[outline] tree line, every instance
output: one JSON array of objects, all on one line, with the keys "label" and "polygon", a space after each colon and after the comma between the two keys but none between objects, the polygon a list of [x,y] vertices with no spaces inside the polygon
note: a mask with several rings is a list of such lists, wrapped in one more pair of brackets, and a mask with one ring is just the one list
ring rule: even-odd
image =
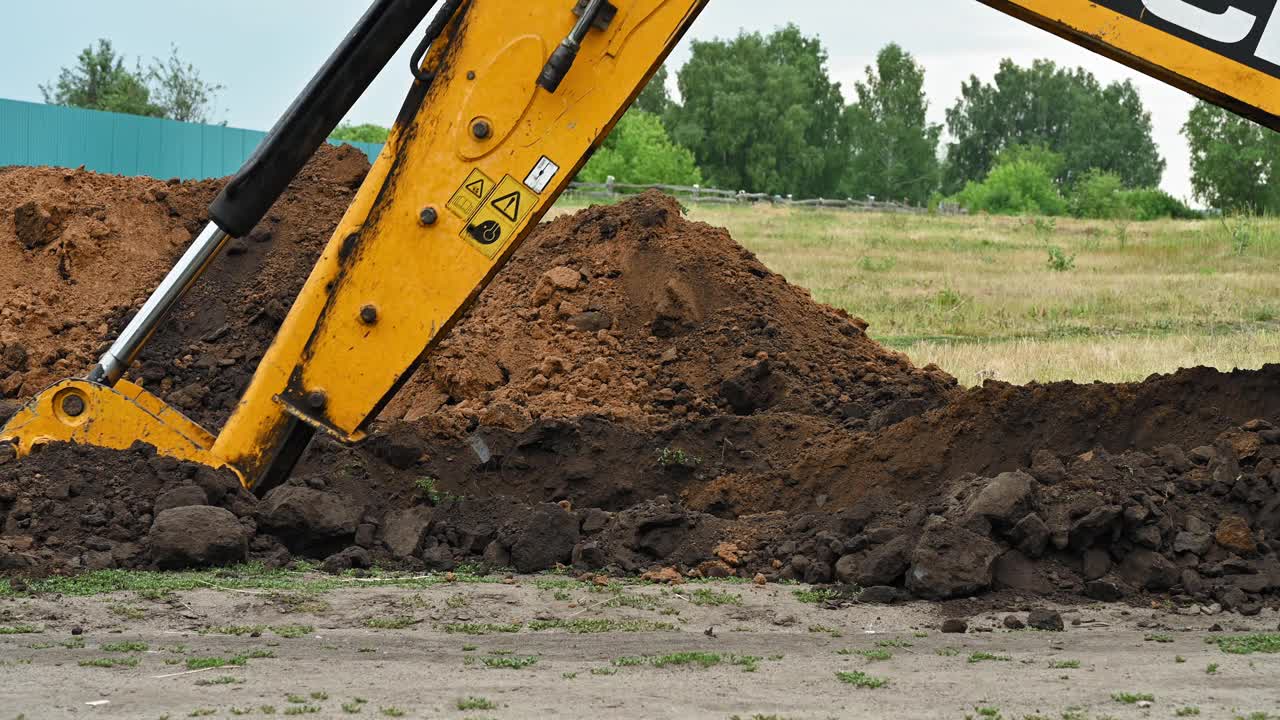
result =
[{"label": "tree line", "polygon": [[[1194,216],[1182,202],[1158,189],[1166,165],[1153,139],[1151,117],[1131,81],[1102,84],[1088,71],[1038,59],[1027,68],[1005,59],[990,83],[973,76],[962,85],[959,100],[945,112],[945,126],[929,122],[924,68],[898,44],[886,45],[847,98],[828,72],[828,54],[820,41],[790,25],[768,34],[743,32],[736,38],[693,42],[691,58],[677,73],[678,100],[670,96],[668,70],[662,67],[578,176],[582,181],[693,185],[812,198],[873,198],[923,205],[949,199],[978,212],[1142,218]],[[98,40],[51,84],[39,86],[46,102],[194,122],[212,122],[215,98],[223,86],[208,82],[172,48],[170,58],[130,67],[108,40]],[[1191,149],[1194,194],[1205,205],[1222,211],[1280,213],[1280,135],[1209,104],[1199,103],[1182,129]],[[378,125],[343,125],[332,136],[339,141],[385,142],[388,130]]]},{"label": "tree line", "polygon": [[[820,41],[789,25],[770,34],[742,33],[735,39],[694,42],[690,61],[678,71],[679,102],[669,95],[667,70],[662,68],[583,172],[583,179],[597,183],[612,175],[620,182],[688,184],[699,182],[722,188],[808,197],[872,197],[921,205],[951,199],[975,211],[1140,219],[1197,216],[1188,206],[1158,188],[1166,167],[1153,138],[1151,117],[1131,81],[1103,84],[1087,71],[1037,59],[1028,68],[1005,59],[989,83],[974,76],[962,85],[959,100],[945,112],[945,126],[929,122],[924,68],[898,44],[884,46],[847,99],[828,73],[828,56]],[[1280,135],[1203,102],[1194,108],[1183,129],[1191,150],[1195,197],[1213,209],[1236,212],[1280,212]]]}]

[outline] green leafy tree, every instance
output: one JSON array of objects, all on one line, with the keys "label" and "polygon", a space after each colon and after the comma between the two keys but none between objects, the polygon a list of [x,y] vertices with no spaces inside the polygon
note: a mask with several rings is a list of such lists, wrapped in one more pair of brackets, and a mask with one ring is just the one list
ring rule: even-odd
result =
[{"label": "green leafy tree", "polygon": [[984,83],[974,76],[962,85],[961,98],[947,113],[948,132],[955,139],[949,144],[943,185],[952,191],[970,181],[982,180],[995,165],[1000,152],[1012,145],[1039,145],[1061,154],[1065,162],[1055,177],[1065,186],[1072,186],[1092,168],[1116,174],[1128,188],[1158,186],[1165,166],[1152,136],[1151,120],[1134,86],[1129,81],[1102,86],[1092,74],[1081,68],[1061,68],[1051,61],[1037,60],[1027,69],[1007,59],[1002,61],[992,83]]},{"label": "green leafy tree", "polygon": [[137,63],[132,71],[126,67],[124,56],[117,53],[109,40],[101,39],[81,52],[75,65],[62,68],[57,81],[50,85],[41,85],[40,89],[46,103],[104,111],[165,118],[186,122],[210,122],[216,94],[224,88],[220,85],[204,81],[196,68],[180,59],[175,45],[167,61],[156,58],[146,69]]},{"label": "green leafy tree", "polygon": [[584,182],[603,183],[611,176],[618,182],[633,184],[661,184],[684,185],[700,184],[704,180],[690,150],[673,143],[660,118],[655,114],[639,110],[631,110],[623,118],[610,136],[579,174],[579,179]]},{"label": "green leafy tree", "polygon": [[924,204],[938,185],[939,173],[937,150],[942,126],[929,123],[927,117],[928,102],[923,88],[924,70],[911,55],[896,44],[890,44],[880,51],[875,66],[867,68],[865,81],[856,84],[857,101],[846,109],[845,120],[851,155],[842,186],[845,195],[854,197],[875,196],[883,199],[906,200],[914,204]]},{"label": "green leafy tree", "polygon": [[384,143],[388,141],[390,130],[388,128],[373,124],[354,125],[349,123],[343,123],[329,136],[333,140],[347,142]]},{"label": "green leafy tree", "polygon": [[152,102],[150,90],[145,81],[145,71],[139,68],[133,71],[126,68],[124,57],[116,52],[110,40],[100,39],[95,46],[88,47],[80,53],[75,64],[61,69],[58,79],[52,84],[38,86],[46,103],[74,107],[147,116],[160,117],[164,115],[163,108]]},{"label": "green leafy tree", "polygon": [[665,65],[660,67],[650,82],[637,98],[631,108],[654,114],[660,117],[665,116],[671,109],[673,105],[668,86],[669,73]]},{"label": "green leafy tree", "polygon": [[151,98],[160,109],[164,117],[181,122],[208,123],[212,121],[213,107],[217,94],[226,87],[205,81],[194,66],[181,60],[176,46],[171,46],[170,56],[165,60],[154,58],[145,75],[151,89]]},{"label": "green leafy tree", "polygon": [[836,195],[848,158],[847,143],[843,135],[841,118],[845,104],[838,85],[829,79],[826,52],[818,39],[806,37],[792,24],[767,36],[756,33],[742,34],[735,39],[693,42],[691,59],[680,69],[678,79],[682,104],[671,109],[668,126],[676,143],[690,148],[710,183],[723,188],[811,197]]},{"label": "green leafy tree", "polygon": [[1182,132],[1188,140],[1191,152],[1192,186],[1197,198],[1211,207],[1225,211],[1280,213],[1280,135],[1220,108],[1206,103],[1198,103],[1192,110]]}]

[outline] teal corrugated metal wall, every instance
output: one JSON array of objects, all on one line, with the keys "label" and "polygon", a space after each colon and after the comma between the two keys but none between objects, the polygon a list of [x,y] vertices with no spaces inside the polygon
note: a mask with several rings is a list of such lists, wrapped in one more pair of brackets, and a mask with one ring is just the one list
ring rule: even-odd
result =
[{"label": "teal corrugated metal wall", "polygon": [[[236,172],[266,136],[263,132],[219,126],[184,123],[160,119],[0,99],[0,165],[79,167],[102,173],[162,178],[203,179],[222,177]],[[381,150],[381,144],[351,143],[366,153],[372,162]]]}]

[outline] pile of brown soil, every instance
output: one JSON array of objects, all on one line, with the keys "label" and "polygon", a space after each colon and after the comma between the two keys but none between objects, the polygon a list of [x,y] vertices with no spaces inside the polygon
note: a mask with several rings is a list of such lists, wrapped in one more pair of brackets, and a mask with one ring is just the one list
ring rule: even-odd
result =
[{"label": "pile of brown soil", "polygon": [[807,292],[770,271],[723,230],[684,219],[676,200],[653,191],[611,208],[597,207],[548,223],[526,244],[398,400],[391,410],[410,420],[448,410],[482,424],[520,431],[536,420],[598,415],[639,427],[728,415],[792,413],[835,419],[850,429],[878,429],[941,404],[955,387],[955,380],[936,368],[916,369],[904,355],[887,350],[866,336],[866,323],[841,311],[814,302]]},{"label": "pile of brown soil", "polygon": [[106,320],[118,306],[138,305],[162,276],[173,255],[187,245],[192,235],[160,204],[171,188],[161,181],[97,175],[80,170],[45,168],[12,168],[0,176],[0,285],[6,289],[0,300],[0,399],[30,396],[58,378],[81,371],[96,359],[93,355],[107,333]]},{"label": "pile of brown soil", "polygon": [[[920,368],[869,339],[865,322],[814,302],[717,229],[687,220],[671,199],[651,193],[610,208],[593,208],[542,226],[386,412],[379,432],[359,449],[317,440],[292,482],[259,500],[228,485],[228,476],[155,457],[145,446],[123,453],[55,446],[22,461],[0,461],[0,569],[36,574],[104,567],[179,566],[254,558],[277,564],[297,555],[322,559],[335,571],[374,563],[443,569],[470,559],[532,572],[560,564],[630,573],[668,564],[692,574],[756,576],[876,587],[873,598],[954,597],[1007,586],[1020,592],[1102,597],[1161,591],[1250,611],[1280,587],[1276,540],[1280,405],[1274,392],[1280,368],[1231,373],[1199,369],[1128,385],[989,385],[964,392],[939,368]],[[60,290],[63,314],[79,331],[5,327],[3,360],[27,350],[17,395],[38,390],[29,357],[52,349],[59,359],[34,366],[77,373],[142,300],[141,295],[199,227],[218,183],[171,184],[70,174],[105,197],[58,200],[63,170],[0,173],[0,195],[9,206],[67,207],[0,221],[0,251],[47,271],[22,278],[34,297]],[[358,151],[324,149],[252,236],[234,244],[156,337],[133,372],[136,379],[213,430],[225,420],[368,166]],[[124,230],[97,237],[112,252],[96,257],[93,276],[124,276],[133,257],[151,257],[151,275],[134,283],[94,282],[84,296],[57,269],[69,251],[73,278],[81,241],[30,248],[25,242],[95,202]]]}]

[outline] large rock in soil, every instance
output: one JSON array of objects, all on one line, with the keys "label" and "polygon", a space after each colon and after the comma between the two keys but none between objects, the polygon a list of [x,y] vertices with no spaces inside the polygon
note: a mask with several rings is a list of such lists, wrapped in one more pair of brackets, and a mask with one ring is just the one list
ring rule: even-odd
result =
[{"label": "large rock in soil", "polygon": [[1001,473],[976,494],[968,505],[966,513],[969,518],[983,518],[998,528],[1011,528],[1033,510],[1035,479],[1023,471]]},{"label": "large rock in soil", "polygon": [[1006,588],[1028,593],[1047,594],[1053,591],[1053,585],[1041,575],[1037,565],[1023,553],[1017,550],[1011,550],[1002,554],[997,560],[993,568],[993,585],[998,589]]},{"label": "large rock in soil", "polygon": [[382,529],[382,540],[394,558],[402,560],[417,555],[422,546],[424,538],[431,527],[433,515],[432,509],[428,507],[411,507],[388,513],[383,522]]},{"label": "large rock in soil", "polygon": [[576,517],[557,504],[544,504],[537,507],[523,520],[515,533],[510,552],[512,565],[521,573],[531,573],[549,569],[560,563],[567,564],[571,562],[573,551],[579,540],[579,525]]},{"label": "large rock in soil", "polygon": [[913,547],[910,535],[902,534],[873,549],[862,556],[847,556],[838,561],[836,571],[839,578],[842,582],[866,587],[894,585],[900,580],[910,565],[910,557]]},{"label": "large rock in soil", "polygon": [[1119,566],[1118,573],[1125,581],[1137,587],[1151,591],[1165,591],[1180,581],[1180,570],[1164,556],[1151,550],[1139,548],[1130,552]]},{"label": "large rock in soil", "polygon": [[1243,556],[1249,556],[1257,551],[1257,545],[1247,520],[1238,516],[1231,516],[1224,519],[1220,524],[1215,534],[1215,539],[1218,545],[1230,551]]},{"label": "large rock in soil", "polygon": [[1120,522],[1123,511],[1119,505],[1107,505],[1095,508],[1086,515],[1073,523],[1070,529],[1069,538],[1069,544],[1072,549],[1083,550],[1090,548],[1097,542],[1113,537],[1120,530]]},{"label": "large rock in soil", "polygon": [[938,600],[969,595],[986,589],[992,584],[994,563],[1001,549],[987,538],[942,520],[933,520],[927,527],[912,555],[911,566],[907,573],[907,588],[918,597]]},{"label": "large rock in soil", "polygon": [[204,489],[196,485],[184,485],[160,494],[155,501],[153,511],[157,516],[167,510],[184,507],[209,505],[208,497]]},{"label": "large rock in soil", "polygon": [[248,551],[248,534],[235,515],[225,509],[208,506],[188,506],[166,510],[156,516],[149,538],[151,559],[159,567],[166,570],[223,565],[244,562]]},{"label": "large rock in soil", "polygon": [[284,486],[271,491],[265,498],[259,512],[259,526],[296,542],[305,542],[309,540],[327,540],[354,535],[360,518],[361,509],[340,496],[306,487]]}]

